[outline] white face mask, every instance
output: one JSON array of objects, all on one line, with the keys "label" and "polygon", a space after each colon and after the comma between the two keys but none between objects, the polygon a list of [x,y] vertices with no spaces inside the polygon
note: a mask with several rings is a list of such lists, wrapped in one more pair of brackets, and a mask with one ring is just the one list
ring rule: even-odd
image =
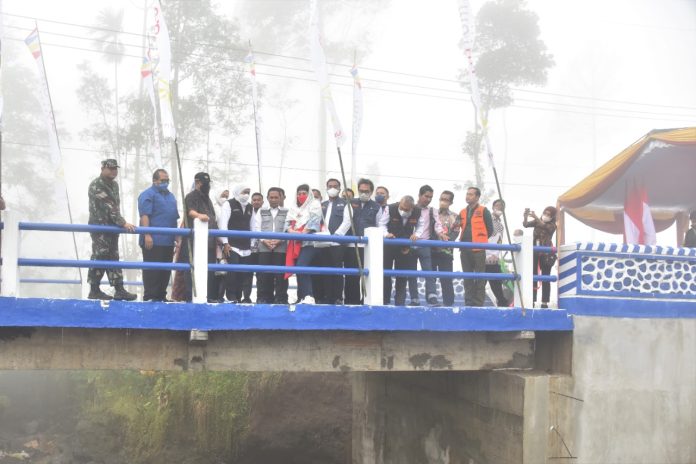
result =
[{"label": "white face mask", "polygon": [[549,215],[545,214],[543,216],[542,214],[541,220],[546,223],[551,221],[551,217]]},{"label": "white face mask", "polygon": [[229,199],[225,197],[220,197],[216,200],[219,206],[221,206]]},{"label": "white face mask", "polygon": [[411,212],[409,211],[404,211],[400,209],[399,208],[399,213],[402,218],[406,218],[410,216]]},{"label": "white face mask", "polygon": [[359,196],[360,200],[364,202],[366,202],[370,200],[370,194],[368,193],[360,193]]},{"label": "white face mask", "polygon": [[329,188],[327,191],[327,193],[330,198],[334,198],[338,196],[339,192],[339,189],[335,188]]},{"label": "white face mask", "polygon": [[241,194],[240,196],[239,194],[238,200],[241,204],[245,205],[248,203],[249,199],[249,194]]},{"label": "white face mask", "polygon": [[497,217],[501,217],[503,212],[500,210],[493,210],[493,214]]}]

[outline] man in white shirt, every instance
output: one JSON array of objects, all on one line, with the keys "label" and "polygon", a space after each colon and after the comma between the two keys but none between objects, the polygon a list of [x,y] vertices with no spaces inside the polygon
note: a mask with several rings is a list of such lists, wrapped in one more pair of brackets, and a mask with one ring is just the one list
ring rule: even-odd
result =
[{"label": "man in white shirt", "polygon": [[[420,235],[418,235],[418,240],[434,240],[438,239],[443,230],[437,212],[431,207],[429,207],[433,197],[433,189],[428,185],[424,185],[420,188],[417,205],[421,210],[421,216],[424,226]],[[432,271],[432,258],[431,256],[432,248],[428,247],[418,247],[413,250],[420,262],[421,270],[426,271]],[[436,305],[438,302],[436,290],[436,279],[432,277],[425,277],[425,283],[426,299],[429,305]],[[411,298],[411,305],[419,305],[418,278],[414,277],[409,278],[409,291]]]}]

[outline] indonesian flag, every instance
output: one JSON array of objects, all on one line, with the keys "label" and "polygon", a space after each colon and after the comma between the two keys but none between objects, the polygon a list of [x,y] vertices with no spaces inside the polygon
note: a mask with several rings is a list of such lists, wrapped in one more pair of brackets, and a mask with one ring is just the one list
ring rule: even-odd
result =
[{"label": "indonesian flag", "polygon": [[627,244],[652,245],[656,245],[656,234],[654,224],[648,203],[647,192],[644,186],[638,186],[634,183],[630,191],[627,187],[624,208],[624,242]]}]

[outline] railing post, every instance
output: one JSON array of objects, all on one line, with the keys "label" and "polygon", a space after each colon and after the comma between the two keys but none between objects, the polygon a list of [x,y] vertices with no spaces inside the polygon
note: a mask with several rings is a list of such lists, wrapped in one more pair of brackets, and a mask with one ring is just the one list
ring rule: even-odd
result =
[{"label": "railing post", "polygon": [[207,303],[208,256],[208,241],[209,237],[208,228],[208,223],[194,218],[193,231],[193,265],[192,276],[194,289],[192,301],[195,303]]},{"label": "railing post", "polygon": [[18,260],[19,256],[20,246],[19,216],[16,211],[5,211],[3,215],[4,229],[2,233],[2,246],[1,250],[2,258],[2,266],[1,270],[2,284],[2,295],[12,297],[20,297]]},{"label": "railing post", "polygon": [[[514,303],[516,307],[533,308],[533,238],[531,234],[515,237],[515,243],[521,246],[520,252],[513,252],[512,256],[515,261],[516,266],[520,279],[514,284],[520,288],[515,288],[514,295]],[[520,297],[520,290],[521,288],[521,300]]]},{"label": "railing post", "polygon": [[372,305],[384,305],[383,286],[383,278],[384,280],[383,269],[384,239],[382,230],[376,227],[370,227],[365,229],[365,236],[369,241],[365,248],[364,259],[364,267],[368,269],[368,275],[366,279],[366,294],[364,300],[365,304]]}]

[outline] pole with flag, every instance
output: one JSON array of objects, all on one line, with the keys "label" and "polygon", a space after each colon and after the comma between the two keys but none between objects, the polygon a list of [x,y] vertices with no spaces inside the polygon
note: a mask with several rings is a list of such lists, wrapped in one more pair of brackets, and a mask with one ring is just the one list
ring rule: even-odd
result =
[{"label": "pole with flag", "polygon": [[[331,119],[343,184],[344,187],[348,186],[343,162],[341,148],[345,140],[344,134],[332,96],[331,91],[326,60],[321,41],[319,22],[320,18],[318,8],[317,0],[310,0],[310,13],[309,36],[311,55],[311,61],[314,69],[315,77],[319,86],[322,99],[326,109],[329,113]],[[365,277],[363,270],[363,264],[359,254],[358,246],[354,248],[360,273],[360,277],[362,294],[365,295],[366,288]],[[351,225],[351,231],[353,235],[357,235],[353,218],[351,203],[348,201],[348,208]]]},{"label": "pole with flag", "polygon": [[[35,29],[26,37],[25,42],[36,61],[40,79],[40,92],[37,94],[47,120],[50,159],[54,169],[54,174],[56,179],[64,179],[64,175],[62,163],[62,157],[52,101],[47,76],[43,55],[39,31],[37,23],[35,21]],[[64,191],[70,223],[73,224],[73,219],[67,186],[66,183]],[[72,235],[74,248],[76,259],[79,259],[78,249],[75,234],[73,231]],[[78,273],[82,281],[82,273],[78,267]]]},{"label": "pole with flag", "polygon": [[148,48],[143,58],[143,62],[141,66],[141,82],[148,94],[153,111],[153,118],[154,122],[153,127],[153,150],[155,163],[158,168],[162,166],[161,147],[158,123],[157,124],[158,116],[158,102],[155,93],[155,85],[152,73],[152,62],[150,57],[151,51],[151,47]]},{"label": "pole with flag", "polygon": [[4,102],[3,98],[2,77],[2,48],[4,37],[4,30],[3,23],[4,19],[3,14],[3,4],[2,0],[0,0],[0,197],[2,197],[2,165],[3,167],[2,158],[2,144],[3,122],[3,112]]},{"label": "pole with flag", "polygon": [[363,102],[362,87],[357,66],[357,52],[355,52],[353,66],[350,71],[353,78],[353,107],[351,161],[351,183],[354,188],[357,188],[357,159],[358,143],[361,135],[363,116]]},{"label": "pole with flag", "polygon": [[263,194],[262,181],[262,155],[260,139],[261,122],[258,113],[258,88],[256,78],[255,59],[252,48],[251,41],[249,41],[249,52],[244,61],[249,65],[249,76],[252,94],[251,93],[253,112],[257,160],[258,182],[259,188],[259,192]]},{"label": "pole with flag", "polygon": [[[173,108],[171,88],[171,49],[170,38],[168,30],[159,0],[155,0],[153,8],[153,18],[152,33],[157,51],[156,55],[151,53],[154,89],[158,95],[159,103],[161,127],[163,137],[173,139],[175,161],[178,172],[180,190],[183,210],[184,227],[191,229],[192,226],[186,210],[184,185],[181,160],[173,114]],[[193,251],[192,237],[188,236],[188,258],[191,269],[192,288],[193,296],[197,296],[196,289],[192,255]]]},{"label": "pole with flag", "polygon": [[[473,56],[473,49],[475,40],[474,25],[474,20],[469,0],[459,0],[459,11],[463,32],[463,38],[462,42],[465,52],[469,74],[472,103],[475,109],[478,121],[480,122],[482,134],[481,136],[494,176],[498,196],[502,201],[503,197],[498,176],[494,160],[493,152],[488,133],[488,124],[487,115],[483,108]],[[508,243],[512,244],[505,209],[503,209],[503,219]],[[517,283],[516,285],[521,303],[523,316],[525,313],[525,303],[520,285]],[[513,253],[512,258],[513,269],[516,275],[518,272],[516,260]]]}]

